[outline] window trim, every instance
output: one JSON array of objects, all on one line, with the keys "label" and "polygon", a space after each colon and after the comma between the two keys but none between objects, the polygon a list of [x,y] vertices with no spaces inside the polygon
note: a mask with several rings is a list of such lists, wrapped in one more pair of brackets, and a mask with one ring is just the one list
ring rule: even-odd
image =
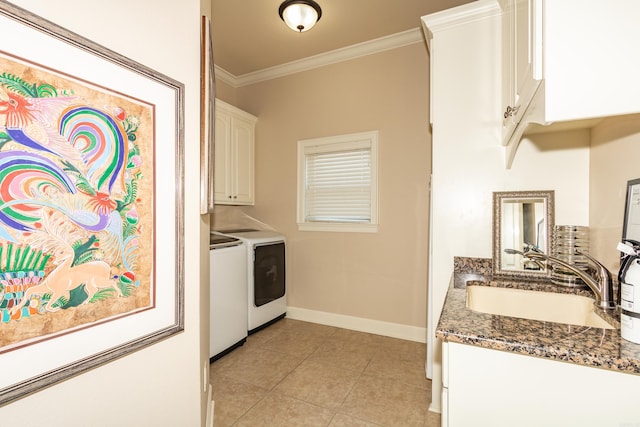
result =
[{"label": "window trim", "polygon": [[[297,223],[299,231],[351,232],[361,232],[374,233],[378,231],[379,222],[378,207],[379,192],[378,181],[378,156],[379,146],[378,142],[379,131],[372,131],[303,140],[299,140],[297,144]],[[305,165],[306,155],[309,150],[329,152],[338,151],[337,147],[345,147],[343,146],[370,147],[371,175],[370,190],[371,201],[371,222],[327,222],[317,221],[309,222],[304,220],[305,204]],[[330,146],[336,147],[333,151]]]}]

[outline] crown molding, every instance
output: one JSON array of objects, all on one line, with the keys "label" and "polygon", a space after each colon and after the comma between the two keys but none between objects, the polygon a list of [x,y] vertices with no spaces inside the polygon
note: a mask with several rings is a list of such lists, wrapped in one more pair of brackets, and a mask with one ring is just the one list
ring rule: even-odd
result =
[{"label": "crown molding", "polygon": [[427,44],[430,45],[434,33],[456,27],[456,26],[465,24],[501,14],[502,10],[500,4],[500,0],[480,0],[424,16],[421,18],[426,36]]},{"label": "crown molding", "polygon": [[233,75],[217,65],[214,64],[215,71],[215,75],[216,79],[218,79],[233,87],[238,87],[236,82],[237,78]]},{"label": "crown molding", "polygon": [[235,88],[244,86],[328,65],[400,47],[419,42],[424,42],[424,36],[421,28],[415,28],[406,31],[360,43],[343,48],[316,55],[299,60],[241,75],[236,77],[219,66],[215,65],[215,74],[217,78]]}]

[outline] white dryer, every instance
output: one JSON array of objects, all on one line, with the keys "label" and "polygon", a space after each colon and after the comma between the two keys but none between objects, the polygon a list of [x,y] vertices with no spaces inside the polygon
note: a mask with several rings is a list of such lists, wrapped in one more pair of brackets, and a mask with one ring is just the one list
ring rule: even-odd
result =
[{"label": "white dryer", "polygon": [[220,231],[215,233],[240,239],[246,245],[247,251],[246,261],[247,277],[247,286],[248,334],[253,333],[286,316],[286,265],[285,261],[286,255],[286,239],[282,234],[272,231],[241,229],[235,230]]}]

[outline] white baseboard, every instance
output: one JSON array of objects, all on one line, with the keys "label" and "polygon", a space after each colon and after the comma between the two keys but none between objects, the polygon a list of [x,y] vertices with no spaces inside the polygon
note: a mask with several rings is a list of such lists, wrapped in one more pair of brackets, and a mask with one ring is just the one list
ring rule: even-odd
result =
[{"label": "white baseboard", "polygon": [[291,319],[299,320],[363,332],[403,339],[417,342],[426,343],[426,328],[399,324],[357,317],[313,310],[288,306],[286,316]]}]

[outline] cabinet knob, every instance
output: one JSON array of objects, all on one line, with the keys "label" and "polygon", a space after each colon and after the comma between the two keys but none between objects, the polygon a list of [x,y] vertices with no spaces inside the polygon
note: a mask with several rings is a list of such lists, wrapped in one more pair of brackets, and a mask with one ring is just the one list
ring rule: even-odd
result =
[{"label": "cabinet knob", "polygon": [[520,108],[520,106],[513,107],[509,106],[508,105],[504,114],[504,119],[506,119],[513,116],[517,114]]}]

